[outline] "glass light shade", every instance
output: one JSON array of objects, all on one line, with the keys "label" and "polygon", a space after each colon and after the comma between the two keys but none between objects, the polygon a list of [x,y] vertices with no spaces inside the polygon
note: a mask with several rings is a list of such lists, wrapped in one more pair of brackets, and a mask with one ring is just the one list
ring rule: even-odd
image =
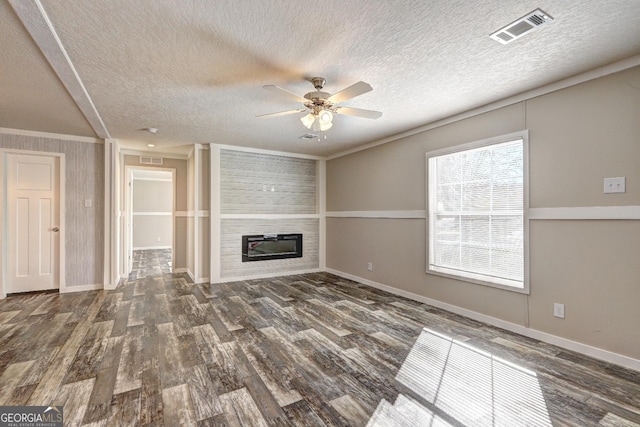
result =
[{"label": "glass light shade", "polygon": [[319,115],[318,118],[322,125],[323,124],[331,124],[333,116],[331,112],[327,110],[323,110]]},{"label": "glass light shade", "polygon": [[311,129],[311,126],[314,124],[315,120],[315,116],[311,113],[308,114],[300,119],[304,126],[308,128],[309,129]]},{"label": "glass light shade", "polygon": [[312,131],[317,132],[321,130],[321,127],[322,125],[319,119],[313,122],[311,129]]},{"label": "glass light shade", "polygon": [[331,122],[325,123],[320,122],[320,131],[325,131],[331,128],[332,127],[332,123]]}]

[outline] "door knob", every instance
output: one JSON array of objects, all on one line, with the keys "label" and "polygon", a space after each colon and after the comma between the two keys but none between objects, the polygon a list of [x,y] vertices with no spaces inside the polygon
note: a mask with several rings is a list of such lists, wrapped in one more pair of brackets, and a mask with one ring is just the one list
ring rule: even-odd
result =
[{"label": "door knob", "polygon": [[57,227],[55,227],[51,230],[54,232],[58,232],[59,230],[59,228]]}]

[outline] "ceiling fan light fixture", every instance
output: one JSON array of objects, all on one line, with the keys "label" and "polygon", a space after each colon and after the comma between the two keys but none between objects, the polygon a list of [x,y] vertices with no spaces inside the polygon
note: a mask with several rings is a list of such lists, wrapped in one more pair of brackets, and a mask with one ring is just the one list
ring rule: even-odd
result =
[{"label": "ceiling fan light fixture", "polygon": [[312,125],[311,130],[315,132],[321,131],[322,124],[321,124],[320,120],[315,120]]},{"label": "ceiling fan light fixture", "polygon": [[320,122],[319,127],[320,125],[320,131],[325,131],[330,129],[333,125],[331,122],[325,123]]},{"label": "ceiling fan light fixture", "polygon": [[273,85],[265,85],[264,88],[298,102],[302,103],[303,108],[294,109],[280,112],[260,115],[256,117],[273,116],[271,117],[307,112],[305,116],[300,118],[301,123],[307,128],[315,132],[323,132],[329,130],[333,125],[332,123],[334,114],[342,114],[371,119],[377,119],[383,114],[380,112],[350,107],[344,107],[338,104],[371,91],[372,87],[367,83],[360,81],[336,93],[332,94],[322,91],[325,83],[325,79],[321,77],[315,77],[310,80],[317,91],[306,93],[303,98],[286,90]]},{"label": "ceiling fan light fixture", "polygon": [[310,130],[315,121],[315,117],[311,112],[300,119],[304,126],[308,128]]},{"label": "ceiling fan light fixture", "polygon": [[325,110],[321,111],[318,117],[318,121],[319,120],[321,124],[330,124],[332,123],[333,115],[329,110]]}]

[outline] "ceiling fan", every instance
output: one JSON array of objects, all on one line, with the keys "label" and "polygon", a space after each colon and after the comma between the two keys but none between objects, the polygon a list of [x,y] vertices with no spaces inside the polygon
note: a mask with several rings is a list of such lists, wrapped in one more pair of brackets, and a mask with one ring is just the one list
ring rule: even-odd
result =
[{"label": "ceiling fan", "polygon": [[262,86],[266,89],[295,101],[302,103],[304,107],[292,110],[266,114],[257,116],[258,117],[273,117],[304,112],[309,113],[300,119],[304,126],[314,131],[326,131],[332,127],[333,114],[341,114],[371,119],[376,119],[382,116],[382,112],[348,107],[338,105],[338,104],[365,93],[371,91],[372,87],[367,83],[360,81],[332,95],[322,90],[326,82],[324,77],[314,77],[310,79],[316,90],[308,93],[301,97],[293,93],[274,85],[268,85]]}]

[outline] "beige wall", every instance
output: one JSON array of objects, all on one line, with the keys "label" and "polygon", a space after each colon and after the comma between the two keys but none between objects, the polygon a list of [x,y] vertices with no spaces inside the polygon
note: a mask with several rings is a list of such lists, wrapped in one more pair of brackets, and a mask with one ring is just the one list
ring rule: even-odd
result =
[{"label": "beige wall", "polygon": [[133,225],[132,238],[133,249],[148,249],[172,247],[173,241],[173,182],[143,179],[133,179]]},{"label": "beige wall", "polygon": [[[188,192],[188,173],[187,160],[179,159],[163,158],[163,164],[156,167],[163,169],[175,169],[175,191],[174,210],[177,212],[186,212],[188,209],[188,202],[187,198]],[[174,269],[182,269],[187,268],[187,218],[176,214],[174,222]],[[140,164],[139,160],[139,156],[131,155],[124,155],[123,170],[127,166],[155,167],[152,165]]]},{"label": "beige wall", "polygon": [[[0,134],[0,148],[6,148],[33,151],[65,153],[65,204],[64,208],[66,225],[65,234],[65,281],[66,287],[103,284],[104,242],[104,145],[100,143],[79,142],[60,139],[30,136]],[[84,206],[84,199],[92,199],[92,207],[88,208]]]},{"label": "beige wall", "polygon": [[187,160],[180,159],[164,158],[163,161],[163,165],[156,166],[147,164],[141,164],[139,161],[139,156],[131,155],[124,155],[124,166],[140,166],[146,168],[150,168],[157,167],[161,169],[175,169],[176,173],[175,178],[176,198],[174,202],[175,211],[187,211]]},{"label": "beige wall", "polygon": [[197,175],[199,192],[198,197],[198,211],[207,211],[206,216],[197,216],[198,223],[197,250],[197,255],[199,259],[198,266],[197,277],[208,278],[210,275],[210,234],[209,227],[210,221],[209,217],[210,207],[210,154],[208,150],[200,150],[199,157],[198,173]]},{"label": "beige wall", "polygon": [[[186,253],[187,259],[187,269],[194,274],[196,261],[194,256],[195,252],[195,244],[196,240],[195,231],[195,218],[189,214],[185,219],[186,221],[186,235],[187,249]],[[188,192],[187,196],[188,204],[188,211],[191,212],[195,211],[196,197],[195,198],[196,168],[194,151],[187,161],[188,171]]]},{"label": "beige wall", "polygon": [[172,248],[173,238],[172,216],[168,215],[164,216],[154,215],[133,215],[133,231],[132,229],[133,250],[149,249]]},{"label": "beige wall", "polygon": [[160,180],[138,179],[133,179],[133,212],[154,212],[173,213],[173,186],[171,180],[162,181]]},{"label": "beige wall", "polygon": [[[640,294],[640,220],[530,220],[531,295],[525,295],[426,274],[426,225],[424,219],[335,218],[327,218],[327,267],[468,310],[640,360],[640,311],[637,307]],[[527,129],[530,136],[530,208],[590,207],[640,205],[640,68],[634,68],[424,132],[374,148],[327,161],[327,211],[384,211],[425,209],[425,152],[446,147]],[[626,175],[627,192],[623,194],[603,194],[603,178]],[[565,303],[566,319],[553,318],[553,302]],[[367,262],[373,262],[373,272],[367,271]]]},{"label": "beige wall", "polygon": [[189,213],[186,220],[188,252],[187,250],[188,269],[196,282],[206,282],[209,278],[209,249],[210,245],[209,228],[209,195],[210,189],[209,152],[207,146],[195,145],[193,150],[188,160],[189,180],[189,189],[188,193]]},{"label": "beige wall", "polygon": [[[632,69],[530,100],[526,104],[526,124],[530,131],[531,142],[530,149],[531,207],[640,205],[640,66]],[[627,176],[627,192],[623,194],[603,194],[603,178],[617,176]]]}]

